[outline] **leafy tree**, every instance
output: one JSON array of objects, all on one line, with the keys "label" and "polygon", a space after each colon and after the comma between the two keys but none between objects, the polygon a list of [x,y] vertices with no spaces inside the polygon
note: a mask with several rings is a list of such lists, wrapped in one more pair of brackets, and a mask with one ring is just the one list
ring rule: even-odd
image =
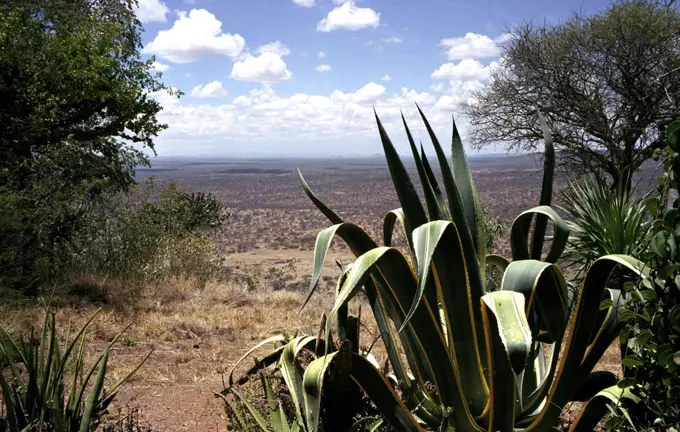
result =
[{"label": "leafy tree", "polygon": [[501,65],[493,71],[490,85],[476,92],[472,101],[462,107],[471,121],[470,139],[477,148],[503,141],[510,150],[533,151],[542,140],[542,132],[534,111],[538,109],[545,115],[553,133],[561,164],[568,172],[609,174],[614,187],[630,190],[633,172],[656,150],[664,147],[665,128],[677,116],[680,91],[680,16],[676,5],[655,0],[620,0],[603,12],[590,17],[576,12],[572,18],[558,25],[528,23],[510,30],[510,40],[503,54]]},{"label": "leafy tree", "polygon": [[153,138],[167,126],[156,119],[161,107],[150,93],[167,89],[160,80],[160,75],[151,71],[151,60],[143,61],[140,56],[142,24],[135,17],[132,0],[9,0],[0,4],[0,159],[0,247],[3,251],[0,261],[0,282],[32,285],[26,289],[35,290],[31,280],[38,275],[38,262],[48,259],[79,230],[80,217],[90,202],[105,193],[126,190],[133,184],[135,166],[150,164],[144,149],[154,151]]}]

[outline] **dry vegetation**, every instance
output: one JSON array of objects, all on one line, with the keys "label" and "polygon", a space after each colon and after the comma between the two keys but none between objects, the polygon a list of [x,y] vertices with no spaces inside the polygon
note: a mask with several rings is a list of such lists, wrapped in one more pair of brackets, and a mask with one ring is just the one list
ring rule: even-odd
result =
[{"label": "dry vegetation", "polygon": [[[283,332],[316,333],[321,311],[328,310],[331,304],[331,291],[338,273],[334,261],[349,262],[351,256],[346,248],[336,244],[328,260],[320,294],[299,314],[311,271],[312,250],[317,232],[328,225],[304,195],[290,161],[260,163],[264,170],[278,167],[277,174],[235,172],[204,165],[157,171],[158,177],[177,179],[184,187],[215,193],[234,212],[226,227],[214,238],[225,259],[224,279],[208,284],[204,290],[189,289],[187,281],[169,280],[134,297],[112,300],[104,293],[98,293],[96,280],[81,280],[72,287],[70,294],[56,296],[52,302],[63,331],[81,326],[98,308],[103,309],[91,328],[92,349],[100,348],[129,323],[134,323],[111,355],[109,380],[115,381],[142,356],[152,349],[154,353],[122,393],[112,418],[126,414],[131,407],[140,409],[139,416],[156,430],[169,431],[224,430],[222,408],[211,392],[223,389],[222,376],[248,348],[266,337]],[[331,163],[307,162],[302,168],[311,187],[334,209],[347,219],[369,229],[376,239],[380,239],[382,215],[398,206],[386,167],[377,159],[348,165],[347,169],[334,168]],[[501,217],[508,226],[517,214],[535,203],[540,183],[540,166],[531,158],[506,158],[473,163],[474,176],[483,201],[493,215]],[[40,321],[43,312],[39,304],[15,303],[1,306],[2,323],[14,329],[25,329]],[[619,361],[616,350],[612,350],[599,367],[616,368]],[[374,340],[375,327],[368,321],[363,340]],[[502,241],[498,252],[509,254],[507,241]],[[381,353],[378,347],[375,355],[381,360]]]}]

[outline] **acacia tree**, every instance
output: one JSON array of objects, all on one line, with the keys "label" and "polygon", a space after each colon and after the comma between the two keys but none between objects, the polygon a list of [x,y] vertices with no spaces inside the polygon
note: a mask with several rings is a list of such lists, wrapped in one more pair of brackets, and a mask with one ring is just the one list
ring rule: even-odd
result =
[{"label": "acacia tree", "polygon": [[490,85],[476,92],[471,102],[462,106],[470,121],[470,139],[477,148],[493,143],[504,142],[510,151],[533,151],[543,138],[536,114],[537,109],[543,113],[552,129],[562,167],[576,173],[591,172],[610,175],[614,188],[631,189],[632,174],[658,149],[664,147],[665,128],[677,116],[680,87],[680,15],[675,5],[652,0],[624,0],[613,4],[604,12],[589,17],[577,12],[568,20],[558,25],[528,23],[510,30],[511,38],[503,53],[501,66],[493,70]]},{"label": "acacia tree", "polygon": [[[151,70],[152,60],[143,60],[140,55],[142,26],[134,14],[134,0],[7,0],[0,3],[0,250],[0,283],[9,280],[29,286],[38,279],[37,265],[72,237],[77,230],[85,204],[106,193],[125,190],[134,183],[135,166],[150,164],[143,148],[154,151],[153,138],[166,127],[156,118],[162,107],[149,94],[166,89],[158,75]],[[55,267],[49,260],[44,265]]]}]

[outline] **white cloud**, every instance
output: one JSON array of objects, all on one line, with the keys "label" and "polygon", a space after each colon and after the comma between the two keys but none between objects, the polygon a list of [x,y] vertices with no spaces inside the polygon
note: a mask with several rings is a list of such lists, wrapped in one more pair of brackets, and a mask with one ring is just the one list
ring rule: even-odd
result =
[{"label": "white cloud", "polygon": [[320,72],[327,72],[332,71],[332,67],[330,65],[324,64],[320,64],[322,65],[318,65],[315,67],[315,71]]},{"label": "white cloud", "polygon": [[382,81],[391,81],[392,79],[392,77],[390,75],[386,74],[384,75],[379,79]]},{"label": "white cloud", "polygon": [[169,65],[163,64],[157,61],[154,61],[151,66],[150,71],[157,72],[164,72],[168,70],[169,69]]},{"label": "white cloud", "polygon": [[189,4],[195,4],[197,0],[184,0],[184,3]]},{"label": "white cloud", "polygon": [[432,73],[431,78],[437,80],[452,80],[469,81],[486,82],[490,79],[491,70],[499,64],[497,62],[493,62],[486,66],[474,59],[465,59],[456,64],[451,62],[442,65]]},{"label": "white cloud", "polygon": [[293,4],[294,3],[297,5],[305,7],[310,7],[314,6],[315,2],[315,0],[293,0]]},{"label": "white cloud", "polygon": [[291,53],[290,49],[285,45],[279,41],[274,42],[270,43],[258,47],[257,52],[260,54],[267,52],[272,53],[280,57],[287,55]]},{"label": "white cloud", "polygon": [[390,37],[388,38],[384,38],[383,41],[384,43],[391,44],[400,44],[403,42],[401,38],[397,37]]},{"label": "white cloud", "polygon": [[463,37],[442,39],[439,45],[445,47],[448,60],[476,59],[480,58],[497,57],[501,55],[501,49],[500,45],[508,40],[508,35],[504,34],[495,39],[492,39],[485,35],[474,33],[468,33]]},{"label": "white cloud", "polygon": [[377,84],[373,82],[370,82],[355,92],[352,97],[352,101],[359,104],[366,103],[373,103],[381,96],[385,93],[386,89],[383,85]]},{"label": "white cloud", "polygon": [[326,53],[324,51],[320,51],[317,53],[317,57],[320,59],[322,59],[326,57]]},{"label": "white cloud", "polygon": [[205,85],[201,84],[193,88],[190,94],[191,96],[201,98],[209,98],[224,97],[228,95],[227,90],[223,87],[223,83],[219,81],[213,81]]},{"label": "white cloud", "polygon": [[147,54],[153,54],[176,63],[186,63],[195,61],[202,58],[220,55],[235,57],[241,54],[245,45],[245,39],[237,34],[222,33],[222,23],[211,13],[204,9],[194,9],[189,12],[178,12],[178,18],[170,29],[159,31],[154,40],[144,47],[143,52]]},{"label": "white cloud", "polygon": [[135,13],[137,17],[142,23],[155,22],[166,22],[166,15],[170,10],[164,2],[160,0],[140,0],[135,8]]},{"label": "white cloud", "polygon": [[443,137],[450,132],[451,110],[434,109],[439,99],[430,93],[404,88],[390,95],[383,86],[372,82],[352,92],[335,91],[326,95],[299,93],[288,96],[278,95],[273,87],[267,86],[252,90],[228,103],[191,103],[191,98],[186,98],[179,102],[173,98],[159,98],[164,108],[159,119],[170,127],[158,137],[158,148],[163,148],[163,155],[196,153],[217,154],[262,151],[271,154],[304,154],[329,152],[369,154],[379,152],[381,148],[373,115],[374,106],[399,150],[408,152],[408,145],[404,137],[399,113],[403,111],[411,126],[416,139],[422,138],[427,141],[427,134],[418,118],[414,102],[418,102],[437,132]]},{"label": "white cloud", "polygon": [[272,84],[286,80],[291,78],[292,74],[288,69],[286,64],[279,53],[266,50],[263,51],[257,50],[261,52],[258,56],[254,56],[248,53],[238,61],[234,63],[230,77],[236,80],[255,82],[266,84]]},{"label": "white cloud", "polygon": [[329,12],[327,16],[320,21],[317,26],[317,30],[323,32],[330,32],[336,30],[357,30],[369,27],[377,27],[380,22],[380,14],[369,8],[358,7],[353,0],[348,0],[343,3]]}]

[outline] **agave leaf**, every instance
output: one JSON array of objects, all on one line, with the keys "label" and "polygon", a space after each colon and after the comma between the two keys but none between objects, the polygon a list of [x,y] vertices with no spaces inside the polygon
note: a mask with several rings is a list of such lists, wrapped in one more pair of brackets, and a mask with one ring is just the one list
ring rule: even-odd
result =
[{"label": "agave leaf", "polygon": [[327,228],[321,231],[317,236],[314,249],[313,268],[313,272],[308,293],[301,310],[304,308],[313,294],[317,286],[321,276],[327,255],[328,250],[335,235],[340,236],[357,256],[378,246],[362,229],[355,225],[350,223],[340,223]]},{"label": "agave leaf", "polygon": [[[397,209],[390,212],[385,216],[384,223],[384,228],[385,246],[392,246],[391,242],[392,230],[397,219],[404,227],[405,219],[402,209]],[[430,308],[434,310],[438,308],[438,303],[436,290],[431,290],[427,291],[423,289],[419,291],[413,304],[412,309],[415,309],[424,296],[429,304]],[[413,263],[418,263],[418,255],[415,249],[414,241],[411,237],[409,240],[409,247],[411,254],[411,259]],[[429,264],[423,268],[429,272]],[[416,230],[420,228],[419,226]]]},{"label": "agave leaf", "polygon": [[409,175],[376,113],[375,116],[386,159],[393,183],[401,206],[406,217],[405,222],[405,230],[410,243],[411,242],[412,230],[428,221],[421,202],[411,180]]},{"label": "agave leaf", "polygon": [[[641,276],[645,276],[644,265],[636,259],[622,255],[607,255],[595,261],[587,273],[582,290],[572,312],[574,318],[570,322],[569,328],[566,332],[567,338],[564,343],[566,348],[554,378],[546,400],[541,411],[528,427],[540,429],[549,425],[554,425],[560,414],[560,407],[564,406],[575,395],[584,379],[591,373],[593,364],[583,364],[597,318],[601,300],[605,291],[606,284],[611,274],[617,267],[621,266]],[[616,338],[614,334],[609,344]],[[603,338],[600,343],[607,342]]]},{"label": "agave leaf", "polygon": [[[444,406],[455,406],[465,408],[453,411],[454,423],[462,430],[475,430],[474,417],[468,408],[460,381],[460,376],[453,367],[453,363],[440,327],[440,319],[438,311],[431,310],[427,302],[423,302],[416,310],[404,329],[408,336],[414,357],[413,361],[418,375],[432,377],[425,380],[435,384]],[[379,247],[364,254],[357,259],[340,293],[337,297],[327,325],[326,334],[330,333],[330,324],[335,318],[338,309],[350,300],[375,266],[379,267],[380,271],[385,277],[385,281],[377,286],[386,302],[387,307],[395,326],[402,327],[408,305],[412,304],[417,281],[407,260],[401,252],[393,248]]]},{"label": "agave leaf", "polygon": [[304,424],[304,418],[301,409],[303,401],[303,371],[298,361],[298,355],[301,350],[315,341],[315,337],[310,336],[306,337],[299,337],[294,339],[286,345],[281,356],[280,363],[280,370],[285,383],[290,393],[296,410],[297,420],[300,424]]},{"label": "agave leaf", "polygon": [[[101,359],[98,373],[91,390],[83,412],[80,428],[79,427],[79,432],[88,432],[90,429],[90,424],[97,414],[96,410],[98,400],[103,388],[109,352],[109,347],[107,346],[104,351]],[[83,384],[83,388],[87,384],[87,380]]]},{"label": "agave leaf", "polygon": [[606,288],[603,296],[611,301],[611,306],[604,310],[598,310],[597,315],[599,315],[589,341],[589,345],[582,363],[582,368],[589,371],[592,370],[604,353],[609,347],[613,341],[617,339],[625,322],[619,321],[619,310],[622,306],[624,302],[623,296],[619,290],[614,290]]},{"label": "agave leaf", "polygon": [[[460,193],[459,188],[449,167],[446,156],[434,132],[421,109],[417,106],[419,112],[434,146],[439,162],[442,173],[443,181],[447,196],[449,209],[452,221],[458,230],[462,245],[470,282],[471,298],[479,300],[484,294],[483,278],[477,253],[476,238],[473,238],[467,220],[466,213]],[[486,345],[481,332],[477,336],[477,344],[480,350],[480,355],[483,360],[486,355],[485,351]],[[476,306],[473,310],[475,318],[475,328],[482,328],[481,310]]]},{"label": "agave leaf", "polygon": [[[379,295],[374,279],[368,279],[364,286],[368,300],[370,304],[382,339],[387,352],[389,361],[397,378],[398,382],[405,383],[409,382],[404,363],[398,351],[398,337],[389,323],[389,317],[384,302]],[[407,354],[411,352],[408,337],[403,333],[399,336],[408,358],[414,357]],[[406,397],[412,397],[413,395],[407,393]]]},{"label": "agave leaf", "polygon": [[301,172],[298,167],[298,173],[301,183],[306,194],[318,209],[334,224],[339,224],[343,222],[342,218],[325,205],[320,199],[318,199],[309,186],[303,176]]},{"label": "agave leaf", "polygon": [[526,314],[529,318],[530,327],[534,338],[543,342],[553,343],[564,334],[569,317],[570,311],[568,303],[568,292],[565,279],[560,269],[556,265],[536,260],[522,260],[510,263],[504,275],[502,290],[518,292],[524,295],[526,302]]},{"label": "agave leaf", "polygon": [[303,389],[305,413],[305,417],[308,429],[312,432],[316,432],[318,429],[321,407],[321,399],[323,388],[324,377],[334,358],[338,353],[337,351],[316,359],[310,363],[305,371],[303,378]]},{"label": "agave leaf", "polygon": [[637,404],[642,401],[631,391],[631,388],[621,388],[615,385],[599,392],[584,405],[579,414],[568,431],[573,432],[588,432],[593,431],[607,411],[607,407],[610,403],[615,406],[620,406],[624,404]]},{"label": "agave leaf", "polygon": [[433,171],[426,155],[423,147],[421,142],[420,147],[420,153],[423,167],[438,203],[439,209],[441,215],[441,219],[446,220],[451,220],[451,217],[446,200],[443,195],[438,183],[437,179]]},{"label": "agave leaf", "polygon": [[[544,143],[545,147],[544,154],[544,165],[542,187],[539,205],[544,206],[550,206],[551,204],[555,161],[555,155],[552,137],[548,126],[543,116],[539,110],[538,115],[544,137]],[[536,221],[531,243],[531,258],[540,260],[542,253],[548,218],[542,214],[536,214]]]},{"label": "agave leaf", "polygon": [[398,220],[402,227],[402,229],[405,225],[405,216],[403,210],[400,208],[389,211],[384,218],[383,225],[383,239],[384,245],[389,247],[393,246],[392,243],[392,239],[395,225]]},{"label": "agave leaf", "polygon": [[[534,256],[529,254],[529,232],[534,215],[542,215],[549,219],[553,222],[554,232],[551,247],[545,259],[546,262],[555,263],[559,258],[567,245],[569,236],[569,227],[559,215],[550,206],[539,206],[525,211],[518,216],[513,223],[511,230],[511,240],[512,256],[514,261],[529,259]],[[534,259],[540,259],[540,254],[539,257]]]},{"label": "agave leaf", "polygon": [[[348,325],[349,313],[348,305],[345,305],[338,310],[337,323],[337,330],[338,338],[342,344],[347,339],[347,329]],[[344,270],[341,276],[338,280],[336,286],[336,296],[338,295],[343,284],[347,277],[349,270]]]},{"label": "agave leaf", "polygon": [[[398,431],[423,431],[409,410],[395,393],[391,385],[387,382],[382,374],[376,369],[364,358],[356,354],[352,354],[351,370],[350,374],[355,383],[364,391],[375,404],[378,409],[393,428]],[[382,424],[373,425],[374,428]]]},{"label": "agave leaf", "polygon": [[524,298],[521,294],[508,291],[498,291],[485,295],[482,299],[482,314],[484,318],[484,329],[488,346],[490,378],[490,418],[488,430],[493,431],[510,432],[514,431],[515,421],[515,403],[521,390],[517,387],[521,380],[521,376],[528,361],[532,343],[531,333],[524,312]]},{"label": "agave leaf", "polygon": [[465,214],[466,221],[469,227],[472,239],[477,241],[476,248],[482,271],[483,271],[486,254],[486,242],[485,233],[482,227],[483,224],[481,207],[463,145],[454,120],[452,117],[453,130],[452,135],[452,171],[455,182],[458,186]]},{"label": "agave leaf", "polygon": [[460,373],[460,378],[465,394],[470,402],[471,410],[475,415],[481,414],[488,401],[488,391],[479,350],[476,343],[478,339],[477,330],[474,325],[473,304],[479,304],[480,298],[473,298],[458,231],[453,223],[448,221],[433,221],[418,228],[414,233],[414,238],[418,267],[418,292],[405,321],[407,322],[411,319],[427,286],[428,273],[432,262],[433,281],[440,301],[450,354],[455,360],[457,368],[465,373]]},{"label": "agave leaf", "polygon": [[401,116],[404,127],[406,131],[408,140],[412,153],[421,183],[425,200],[430,218],[430,220],[438,220],[442,219],[440,204],[435,194],[420,156],[409,128],[402,112]]},{"label": "agave leaf", "polygon": [[601,391],[607,388],[614,386],[618,383],[618,377],[609,371],[597,371],[589,374],[576,392],[573,397],[573,401],[587,402]]},{"label": "agave leaf", "polygon": [[[284,345],[278,347],[261,358],[258,358],[254,365],[247,369],[242,375],[235,383],[237,385],[241,385],[247,382],[251,376],[255,374],[261,370],[266,368],[279,361],[283,350],[286,346]],[[229,386],[230,388],[233,384]],[[227,388],[225,391],[229,389]]]},{"label": "agave leaf", "polygon": [[232,387],[234,385],[233,378],[233,374],[238,365],[244,361],[247,358],[254,352],[260,348],[266,345],[273,343],[282,343],[286,342],[286,336],[282,335],[277,335],[268,338],[260,342],[247,351],[234,365],[231,369],[229,373],[229,387]]},{"label": "agave leaf", "polygon": [[506,258],[500,255],[496,254],[489,254],[486,258],[486,262],[487,266],[494,266],[504,272],[511,262]]}]

